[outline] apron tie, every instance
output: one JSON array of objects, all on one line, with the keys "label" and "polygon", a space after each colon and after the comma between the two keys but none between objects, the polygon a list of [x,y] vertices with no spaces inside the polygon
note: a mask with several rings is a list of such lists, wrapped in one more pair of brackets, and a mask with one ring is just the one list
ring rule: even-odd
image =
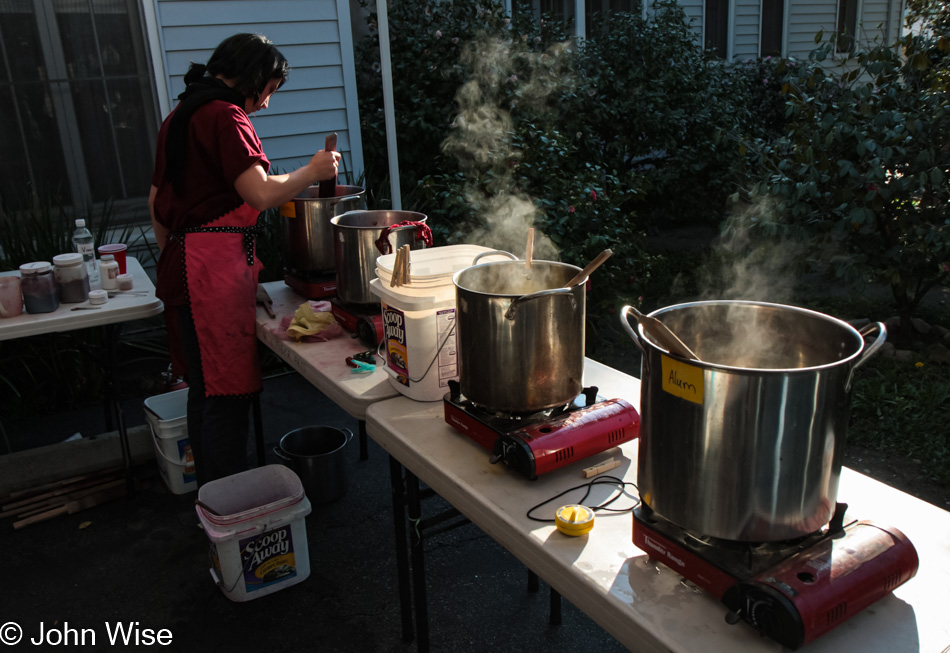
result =
[{"label": "apron tie", "polygon": [[213,227],[195,227],[173,232],[170,236],[181,238],[186,234],[193,233],[238,233],[243,235],[243,246],[247,259],[247,266],[253,266],[254,262],[255,237],[262,232],[260,225],[255,225],[250,227],[223,226]]}]

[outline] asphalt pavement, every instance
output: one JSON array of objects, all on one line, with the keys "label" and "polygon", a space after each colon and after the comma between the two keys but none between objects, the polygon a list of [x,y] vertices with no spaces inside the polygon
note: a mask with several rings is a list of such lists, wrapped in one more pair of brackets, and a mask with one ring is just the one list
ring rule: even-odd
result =
[{"label": "asphalt pavement", "polygon": [[[368,460],[360,461],[357,437],[347,445],[345,460],[347,487],[343,497],[332,503],[314,506],[304,521],[311,572],[307,580],[246,602],[232,602],[214,582],[209,572],[209,539],[199,527],[193,494],[174,495],[164,486],[154,459],[135,467],[135,495],[15,530],[9,520],[0,521],[0,548],[4,559],[0,605],[0,641],[6,644],[19,633],[22,639],[4,650],[118,650],[219,651],[224,653],[297,651],[386,652],[416,651],[416,641],[403,641],[398,599],[388,455],[370,439]],[[528,569],[474,525],[466,525],[425,540],[431,650],[457,653],[495,651],[610,652],[626,650],[590,618],[563,599],[562,624],[549,625],[549,587],[541,580],[539,592],[528,591]],[[295,373],[266,379],[262,407],[268,463],[280,463],[272,450],[286,432],[302,426],[320,425],[357,430],[357,423]],[[70,416],[38,416],[34,428],[89,433],[101,426],[102,412],[88,411]],[[124,410],[132,427],[145,422],[135,401]],[[255,460],[253,442],[248,445],[249,460]],[[55,454],[50,453],[49,466],[56,466]]]}]

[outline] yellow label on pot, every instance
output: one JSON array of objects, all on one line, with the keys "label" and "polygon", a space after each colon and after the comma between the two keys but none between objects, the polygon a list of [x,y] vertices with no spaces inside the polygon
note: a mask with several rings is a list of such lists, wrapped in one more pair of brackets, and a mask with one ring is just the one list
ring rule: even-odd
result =
[{"label": "yellow label on pot", "polygon": [[662,389],[673,395],[697,404],[702,405],[704,389],[703,382],[703,369],[673,359],[665,355],[661,355],[662,366]]},{"label": "yellow label on pot", "polygon": [[292,201],[285,203],[281,205],[279,211],[281,216],[287,218],[296,218],[295,203]]}]

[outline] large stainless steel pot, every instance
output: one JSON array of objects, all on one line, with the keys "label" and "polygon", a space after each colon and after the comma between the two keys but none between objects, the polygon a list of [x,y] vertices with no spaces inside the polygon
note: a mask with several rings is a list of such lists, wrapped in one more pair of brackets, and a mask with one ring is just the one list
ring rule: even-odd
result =
[{"label": "large stainless steel pot", "polygon": [[[628,320],[629,306],[622,310],[621,323],[642,351],[640,448],[638,459],[638,485],[643,502],[662,516],[690,532],[730,540],[756,542],[787,540],[815,532],[830,520],[834,512],[849,414],[853,372],[881,347],[887,335],[883,323],[870,324],[860,332],[839,319],[801,308],[759,302],[711,301],[674,305],[651,313],[675,332],[702,362],[675,357],[649,339],[641,328],[634,332]],[[867,347],[863,339],[876,331],[878,337]]]},{"label": "large stainless steel pot", "polygon": [[313,185],[291,201],[281,207],[284,262],[288,271],[303,274],[330,272],[335,269],[335,253],[331,219],[348,211],[366,208],[365,190],[360,186],[337,185],[335,197],[319,198],[319,185]]},{"label": "large stainless steel pot", "polygon": [[514,260],[478,264],[455,273],[460,390],[467,399],[491,410],[508,413],[529,413],[564,405],[573,400],[583,388],[586,295],[583,281],[571,288],[564,287],[581,269],[575,266],[552,261],[533,261],[527,276],[524,262]]},{"label": "large stainless steel pot", "polygon": [[[407,244],[412,249],[423,249],[426,243],[418,237],[419,226],[392,227],[402,222],[413,222],[424,223],[427,218],[423,213],[392,210],[354,210],[332,218],[335,252],[335,267],[337,275],[337,296],[344,302],[355,304],[379,304],[379,298],[371,292],[370,281],[376,278],[376,260],[380,255],[392,253]],[[380,252],[376,243],[386,230],[390,230],[387,238],[390,246],[389,252]]]}]

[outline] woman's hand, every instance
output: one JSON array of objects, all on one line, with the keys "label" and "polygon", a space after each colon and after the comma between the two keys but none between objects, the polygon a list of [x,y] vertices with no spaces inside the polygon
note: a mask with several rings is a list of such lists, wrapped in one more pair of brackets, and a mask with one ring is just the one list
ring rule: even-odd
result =
[{"label": "woman's hand", "polygon": [[341,157],[340,152],[321,150],[314,154],[308,165],[311,167],[316,177],[315,181],[331,179],[337,176],[339,163]]}]

